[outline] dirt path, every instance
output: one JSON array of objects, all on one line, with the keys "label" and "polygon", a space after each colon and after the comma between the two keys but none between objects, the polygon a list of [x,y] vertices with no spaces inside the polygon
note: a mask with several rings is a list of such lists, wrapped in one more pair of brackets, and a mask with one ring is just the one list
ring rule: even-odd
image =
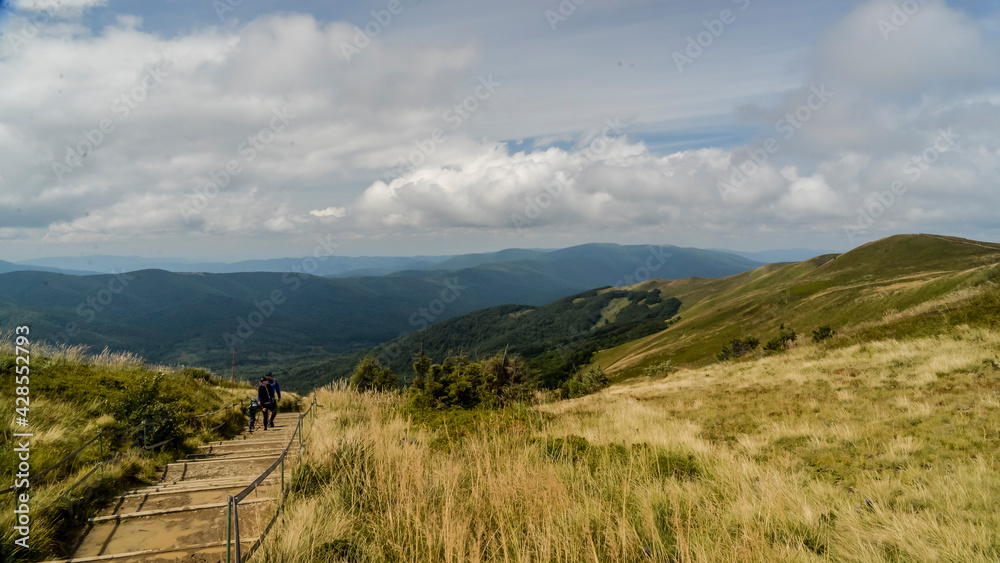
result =
[{"label": "dirt path", "polygon": [[[247,432],[229,441],[217,442],[201,447],[198,453],[167,466],[161,482],[144,489],[127,492],[119,497],[116,504],[91,520],[85,535],[72,558],[58,563],[102,561],[127,562],[167,562],[214,563],[225,561],[227,498],[240,492],[274,463],[295,432],[298,413],[278,413],[275,428],[264,431],[259,426],[253,434]],[[281,469],[274,471],[254,492],[240,503],[239,512],[241,543],[244,555],[274,514],[280,490]],[[295,459],[293,446],[288,459]],[[290,468],[286,460],[286,480]]]}]

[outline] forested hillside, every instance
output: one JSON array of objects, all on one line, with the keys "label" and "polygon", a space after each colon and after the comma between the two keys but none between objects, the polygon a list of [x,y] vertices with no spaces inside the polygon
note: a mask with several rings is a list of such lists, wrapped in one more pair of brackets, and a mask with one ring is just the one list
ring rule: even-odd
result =
[{"label": "forested hillside", "polygon": [[[429,357],[440,360],[454,353],[476,358],[485,358],[501,352],[522,357],[530,369],[531,379],[541,387],[556,388],[588,362],[596,351],[625,343],[663,330],[682,305],[676,298],[661,299],[659,291],[633,291],[604,288],[566,297],[544,306],[508,305],[482,310],[437,324],[422,331],[410,334],[369,350],[323,362],[299,366],[289,374],[296,385],[308,384],[317,385],[333,379],[346,378],[364,355],[374,355],[381,363],[393,369],[403,385],[413,377],[413,357],[421,351]],[[309,374],[316,374],[323,379],[311,380]]]}]

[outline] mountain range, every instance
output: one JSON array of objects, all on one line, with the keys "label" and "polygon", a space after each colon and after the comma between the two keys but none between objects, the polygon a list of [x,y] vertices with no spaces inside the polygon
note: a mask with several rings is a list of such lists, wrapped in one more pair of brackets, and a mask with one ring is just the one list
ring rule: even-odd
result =
[{"label": "mountain range", "polygon": [[218,373],[227,373],[236,347],[238,364],[250,374],[267,368],[286,369],[293,364],[363,350],[452,317],[503,304],[538,306],[596,287],[629,285],[653,278],[721,277],[760,267],[759,263],[731,254],[670,246],[629,246],[590,244],[553,251],[523,250],[448,258],[437,263],[438,269],[411,269],[378,276],[332,277],[304,273],[309,262],[298,260],[299,271],[214,274],[210,273],[179,273],[152,269],[126,273],[79,276],[37,271],[23,271],[0,274],[0,328],[29,324],[36,338],[99,350],[105,347],[139,353],[153,363],[207,366]]},{"label": "mountain range", "polygon": [[380,275],[350,276],[306,274],[295,260],[287,272],[189,273],[148,270],[112,275],[69,275],[46,271],[17,271],[0,274],[0,329],[29,324],[34,334],[53,342],[134,352],[154,363],[196,365],[227,374],[235,347],[240,376],[249,377],[268,369],[282,372],[290,389],[307,389],[347,375],[363,354],[377,355],[405,380],[411,356],[422,349],[436,361],[453,352],[487,355],[505,351],[525,356],[539,378],[555,385],[571,371],[592,363],[623,379],[669,360],[678,366],[710,363],[730,339],[752,337],[766,342],[784,325],[806,335],[824,325],[844,338],[898,337],[935,332],[942,324],[996,322],[1000,317],[1000,245],[934,235],[900,235],[871,243],[841,255],[831,254],[796,262],[765,264],[727,253],[670,246],[583,245],[559,250],[515,250],[444,258],[415,268]]},{"label": "mountain range", "polygon": [[[150,258],[134,256],[91,255],[87,256],[38,258],[13,263],[0,261],[0,273],[15,271],[46,271],[76,275],[108,274],[153,269],[182,273],[205,273],[287,272],[303,263],[304,257],[248,260],[234,262],[196,261],[179,258]],[[457,255],[398,257],[362,257],[328,256],[319,262],[313,274],[323,276],[349,277],[383,275],[406,270],[453,270],[485,264],[537,259],[554,251],[550,249],[515,249],[494,252]],[[711,249],[716,252],[739,256],[755,262],[766,263],[800,261],[830,252],[805,249],[772,250],[757,252],[745,252]]]}]

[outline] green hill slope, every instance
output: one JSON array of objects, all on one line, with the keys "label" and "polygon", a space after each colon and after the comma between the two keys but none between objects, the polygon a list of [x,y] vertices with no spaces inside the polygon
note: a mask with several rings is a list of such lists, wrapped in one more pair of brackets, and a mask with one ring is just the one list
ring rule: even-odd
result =
[{"label": "green hill slope", "polygon": [[622,378],[638,374],[644,365],[669,359],[676,363],[699,365],[714,361],[714,356],[730,339],[751,336],[764,340],[775,335],[782,323],[806,334],[820,326],[829,325],[839,333],[839,342],[936,334],[945,326],[967,323],[992,325],[1000,322],[1000,301],[997,284],[1000,280],[1000,245],[932,235],[899,235],[874,242],[842,255],[828,255],[800,263],[771,265],[722,279],[653,280],[637,286],[641,289],[660,289],[664,297],[678,297],[683,303],[680,322],[655,335],[598,353],[595,362]]}]

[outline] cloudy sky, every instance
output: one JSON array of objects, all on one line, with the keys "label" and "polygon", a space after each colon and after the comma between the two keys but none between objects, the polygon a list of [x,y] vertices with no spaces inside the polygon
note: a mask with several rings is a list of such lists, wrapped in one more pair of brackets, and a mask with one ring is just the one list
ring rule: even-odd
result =
[{"label": "cloudy sky", "polygon": [[103,254],[235,259],[306,255],[319,237],[340,241],[342,255],[447,254],[517,247],[560,247],[584,242],[657,243],[748,250],[800,247],[841,250],[893,233],[929,232],[1000,241],[1000,3],[996,0],[816,1],[796,0],[368,0],[346,3],[311,0],[0,0],[0,259]]}]

